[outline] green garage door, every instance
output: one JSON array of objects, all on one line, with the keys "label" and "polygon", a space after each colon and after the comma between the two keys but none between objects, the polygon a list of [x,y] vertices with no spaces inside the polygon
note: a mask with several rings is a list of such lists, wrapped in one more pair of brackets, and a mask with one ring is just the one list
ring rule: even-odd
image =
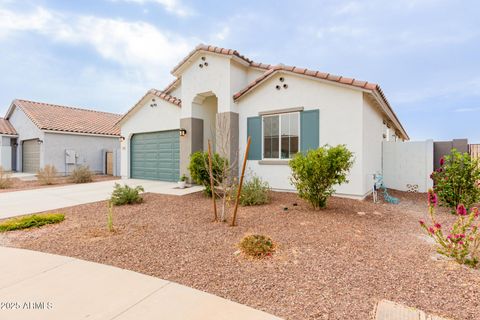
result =
[{"label": "green garage door", "polygon": [[131,178],[167,181],[178,181],[179,177],[179,153],[179,131],[166,131],[159,132],[136,134],[131,138]]}]

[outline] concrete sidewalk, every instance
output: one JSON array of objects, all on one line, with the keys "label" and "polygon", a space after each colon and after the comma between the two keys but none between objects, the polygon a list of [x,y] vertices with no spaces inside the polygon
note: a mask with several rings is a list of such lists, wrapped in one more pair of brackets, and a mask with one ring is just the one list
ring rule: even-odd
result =
[{"label": "concrete sidewalk", "polygon": [[130,271],[104,265],[61,256],[20,249],[0,247],[0,318],[13,320],[22,319],[29,320],[33,319],[64,320],[87,319],[146,320],[152,319],[181,320],[193,319],[218,320],[272,320],[280,318],[216,296],[171,282]]},{"label": "concrete sidewalk", "polygon": [[422,311],[415,308],[408,307],[401,304],[397,303],[387,300],[382,300],[376,305],[375,316],[375,320],[450,320],[445,318],[444,318],[433,315],[429,315]]},{"label": "concrete sidewalk", "polygon": [[109,198],[112,192],[115,183],[126,184],[133,187],[139,185],[143,186],[146,192],[174,195],[183,195],[200,191],[204,188],[197,186],[184,189],[178,189],[176,183],[146,180],[130,179],[124,179],[122,180],[113,180],[81,184],[74,184],[58,187],[50,187],[37,189],[0,193],[0,219],[21,215],[34,213],[58,209],[77,205],[105,200]]}]

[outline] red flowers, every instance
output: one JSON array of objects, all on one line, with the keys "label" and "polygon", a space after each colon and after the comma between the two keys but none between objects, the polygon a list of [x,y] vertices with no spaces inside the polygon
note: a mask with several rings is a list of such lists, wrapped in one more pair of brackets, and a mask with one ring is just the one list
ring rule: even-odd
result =
[{"label": "red flowers", "polygon": [[440,160],[440,166],[443,166],[445,162],[444,158],[442,157]]},{"label": "red flowers", "polygon": [[435,192],[431,189],[429,189],[428,192],[428,202],[429,206],[434,207],[437,205],[438,199],[438,198]]},{"label": "red flowers", "polygon": [[441,224],[437,223],[434,224],[436,225],[434,225],[436,229],[441,229]]},{"label": "red flowers", "polygon": [[433,227],[429,227],[428,230],[428,231],[430,234],[434,234],[435,233],[435,229]]},{"label": "red flowers", "polygon": [[419,220],[419,222],[421,226],[425,226],[425,222],[423,220]]},{"label": "red flowers", "polygon": [[457,210],[457,214],[460,216],[465,216],[467,215],[467,211],[464,205],[463,204],[459,204],[461,205],[458,205]]}]

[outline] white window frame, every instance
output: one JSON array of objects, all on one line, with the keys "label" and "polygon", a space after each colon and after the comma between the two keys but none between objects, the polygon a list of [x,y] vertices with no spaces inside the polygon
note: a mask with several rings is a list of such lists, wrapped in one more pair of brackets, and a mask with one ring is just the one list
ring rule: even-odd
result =
[{"label": "white window frame", "polygon": [[[282,130],[281,123],[282,123],[281,119],[282,115],[287,115],[296,114],[298,115],[297,119],[298,123],[298,149],[297,147],[298,152],[300,152],[301,140],[301,131],[300,112],[296,111],[298,112],[290,112],[273,114],[263,115],[261,117],[261,129],[262,127],[261,134],[261,146],[262,160],[283,161],[293,159],[291,158],[281,158],[281,144],[282,138],[281,134]],[[264,155],[264,118],[269,117],[276,117],[278,116],[279,118],[279,146],[278,152],[279,150],[279,154],[278,158],[265,158]]]}]

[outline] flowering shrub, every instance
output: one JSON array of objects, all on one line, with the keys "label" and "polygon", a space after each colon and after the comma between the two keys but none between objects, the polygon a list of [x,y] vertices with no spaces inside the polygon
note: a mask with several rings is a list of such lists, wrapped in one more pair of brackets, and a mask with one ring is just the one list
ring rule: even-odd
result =
[{"label": "flowering shrub", "polygon": [[480,168],[478,164],[478,160],[472,158],[466,153],[461,153],[452,148],[451,153],[440,160],[440,167],[430,175],[434,182],[434,189],[440,200],[441,205],[451,208],[451,212],[454,214],[457,207],[462,203],[468,210],[473,204],[480,202],[480,189],[479,185],[480,177]]},{"label": "flowering shrub", "polygon": [[433,238],[438,245],[437,252],[443,255],[453,258],[459,263],[472,266],[476,266],[479,262],[480,236],[478,220],[479,212],[478,208],[474,207],[469,212],[463,204],[459,204],[456,210],[457,218],[455,222],[449,231],[444,230],[441,224],[436,221],[435,211],[438,201],[437,195],[430,189],[428,192],[428,207],[431,223],[429,224],[422,220],[419,221],[422,228],[427,232],[429,236]]}]

